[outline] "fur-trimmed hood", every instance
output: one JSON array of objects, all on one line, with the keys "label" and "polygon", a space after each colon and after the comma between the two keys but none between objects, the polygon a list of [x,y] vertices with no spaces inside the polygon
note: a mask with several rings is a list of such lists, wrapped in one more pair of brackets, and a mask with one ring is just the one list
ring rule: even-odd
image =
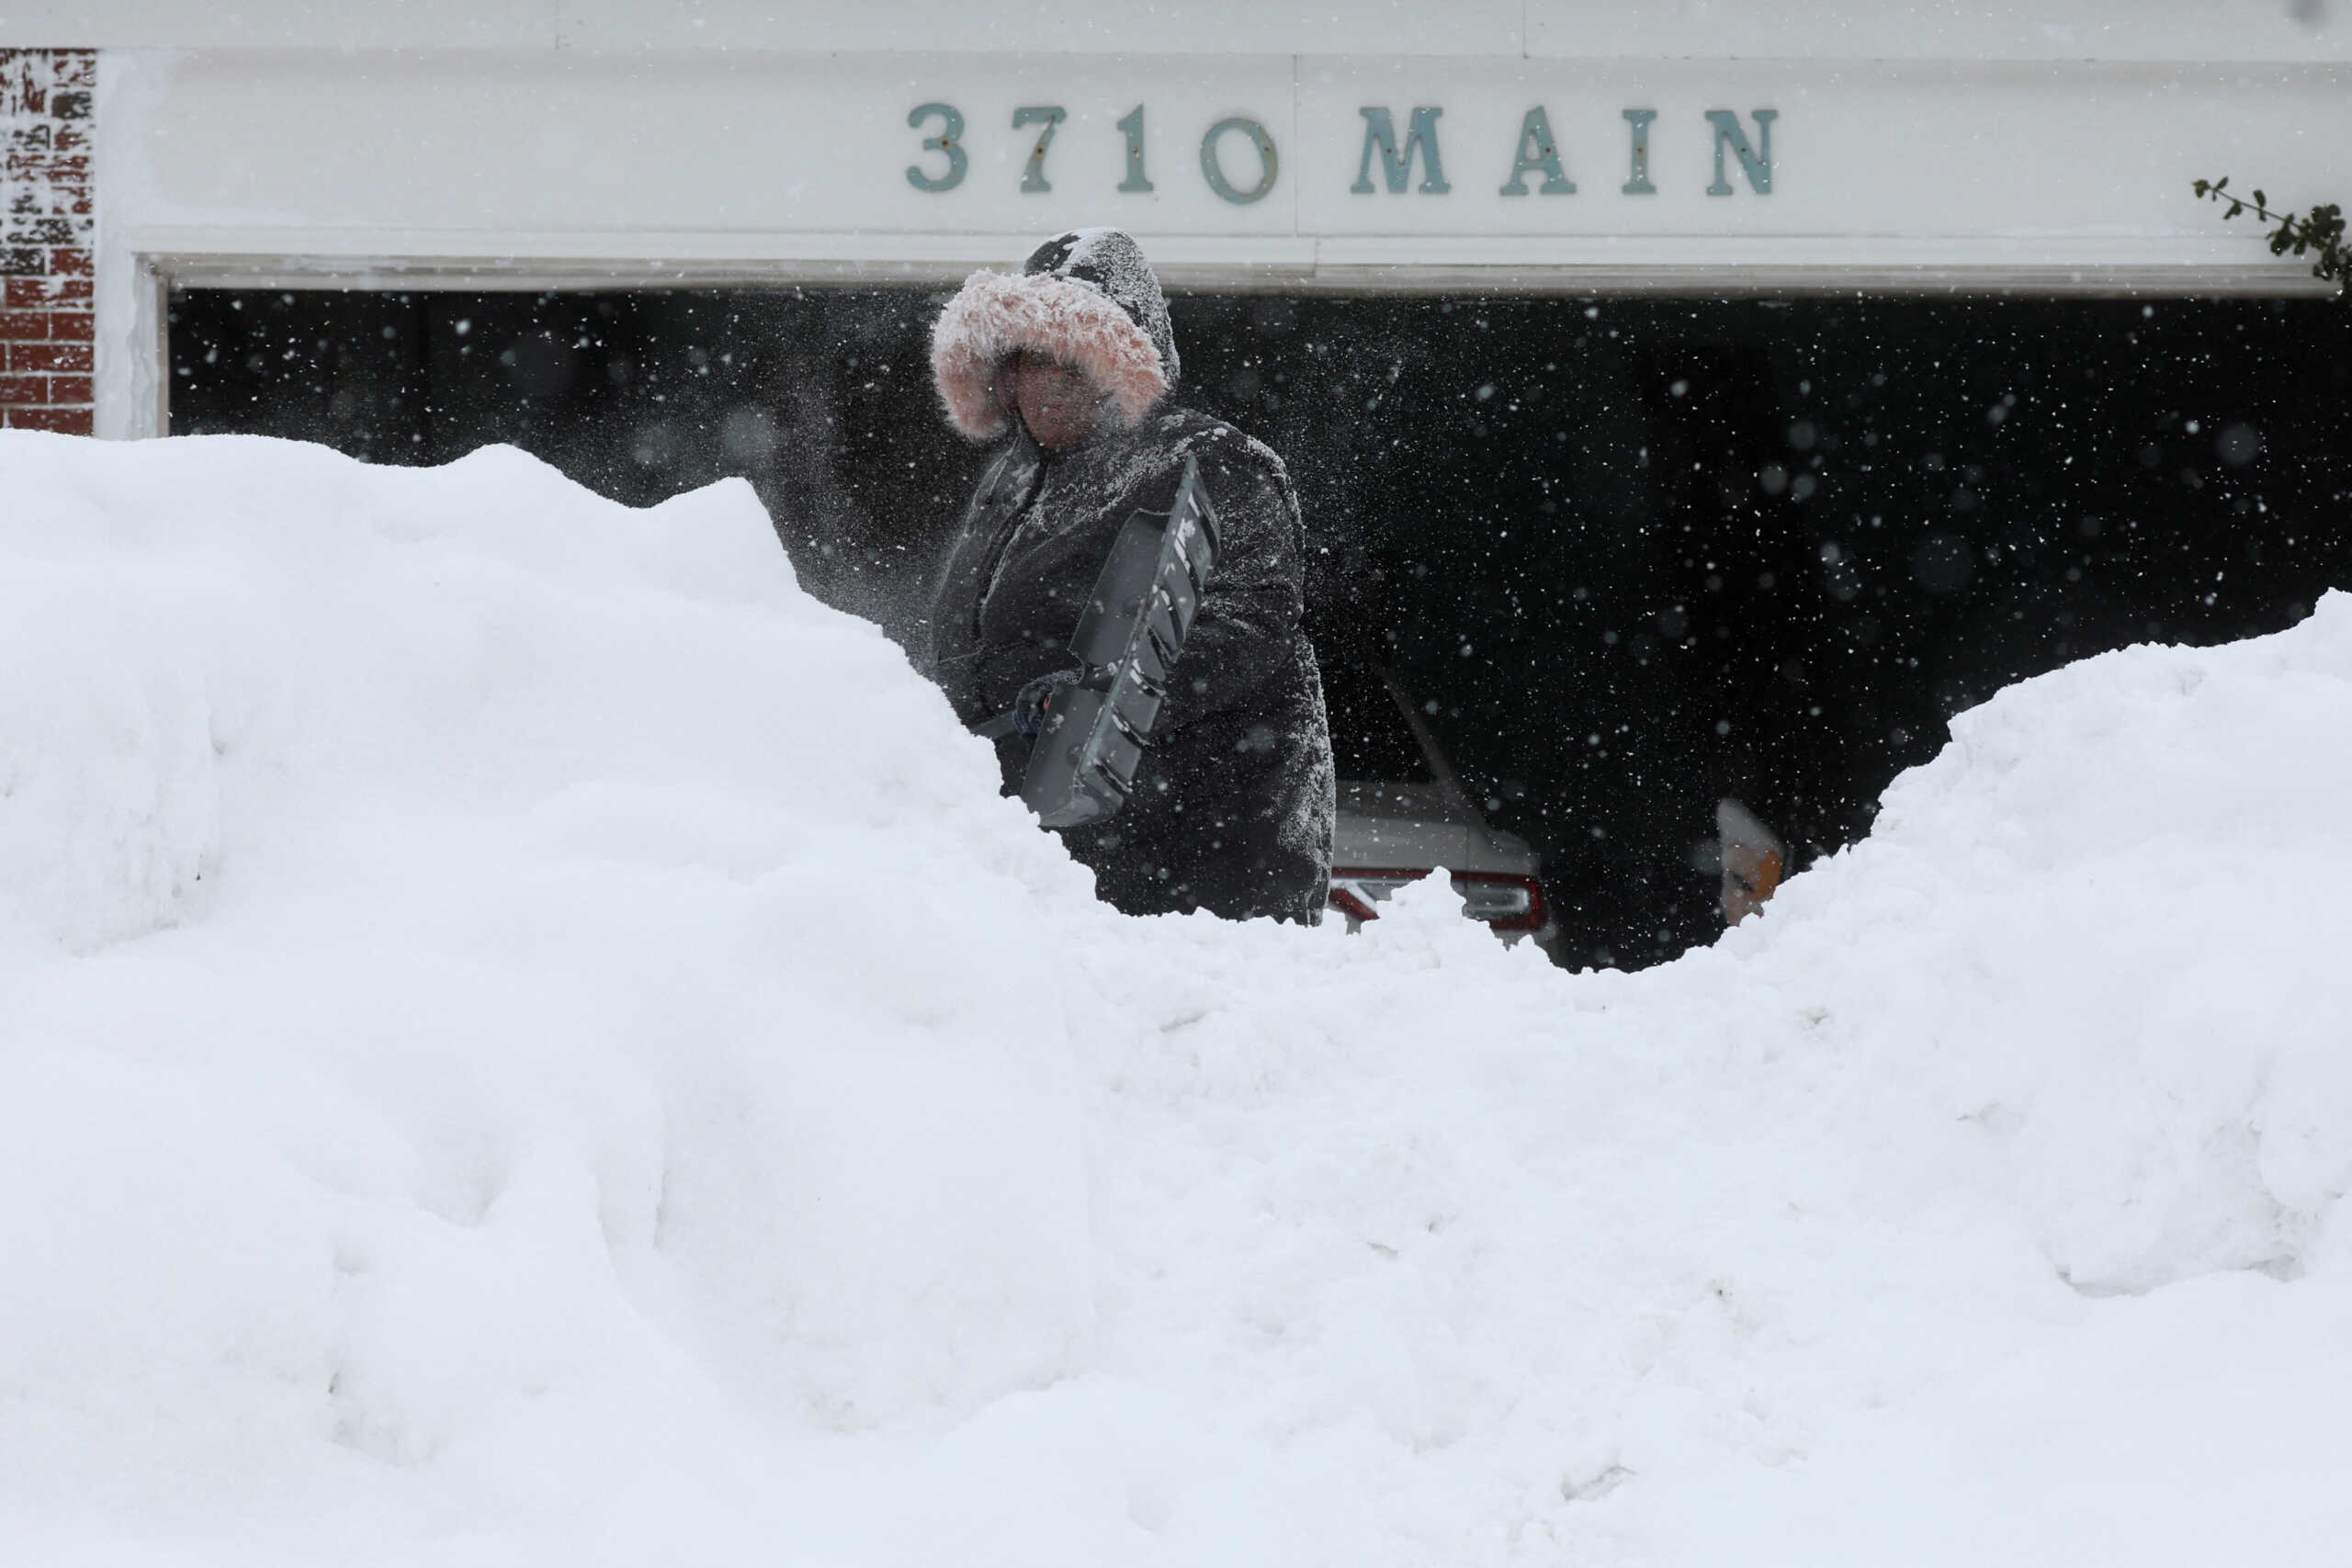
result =
[{"label": "fur-trimmed hood", "polygon": [[1029,256],[1018,276],[984,270],[972,275],[934,322],[931,347],[935,383],[949,421],[962,434],[979,442],[1004,433],[1009,419],[995,399],[995,367],[1008,355],[1025,347],[1080,368],[1106,393],[1120,424],[1131,427],[1176,388],[1180,366],[1163,290],[1136,243],[1122,231],[1098,228],[1067,231],[1047,241]]}]

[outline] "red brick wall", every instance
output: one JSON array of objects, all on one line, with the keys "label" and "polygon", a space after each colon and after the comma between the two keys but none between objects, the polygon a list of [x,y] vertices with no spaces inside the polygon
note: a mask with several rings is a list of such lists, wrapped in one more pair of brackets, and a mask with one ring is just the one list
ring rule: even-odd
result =
[{"label": "red brick wall", "polygon": [[88,434],[92,430],[94,219],[90,162],[91,117],[96,71],[95,51],[0,50],[0,425]]}]

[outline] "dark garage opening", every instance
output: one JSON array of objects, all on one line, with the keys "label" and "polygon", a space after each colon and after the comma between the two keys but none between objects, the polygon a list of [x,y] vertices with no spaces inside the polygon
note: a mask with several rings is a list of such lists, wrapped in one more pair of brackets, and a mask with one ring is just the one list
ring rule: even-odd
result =
[{"label": "dark garage opening", "polygon": [[[1174,306],[1188,399],[1269,440],[1291,464],[1311,535],[1313,631],[1336,684],[1376,665],[1409,690],[1492,820],[1537,846],[1566,963],[1649,964],[1721,930],[1706,850],[1717,798],[1736,796],[1791,840],[1800,863],[1866,833],[1881,790],[1943,744],[1948,717],[2015,680],[2137,640],[2213,642],[2283,628],[2352,574],[2352,312],[2325,300],[1353,299],[1190,296]],[[181,290],[171,300],[173,431],[259,433],[319,441],[376,462],[443,463],[489,441],[514,443],[616,499],[642,504],[729,474],[752,479],[809,589],[907,638],[922,613],[927,569],[978,467],[935,413],[924,345],[940,295],[913,291],[754,290],[525,294]]]}]

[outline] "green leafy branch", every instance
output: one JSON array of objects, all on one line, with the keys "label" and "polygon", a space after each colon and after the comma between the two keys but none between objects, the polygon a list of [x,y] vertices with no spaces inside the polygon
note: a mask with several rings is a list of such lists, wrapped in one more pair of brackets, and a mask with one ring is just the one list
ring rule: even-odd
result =
[{"label": "green leafy branch", "polygon": [[2226,203],[2225,221],[2250,210],[2262,221],[2278,225],[2267,236],[2272,255],[2316,256],[2311,270],[2313,276],[2338,284],[2338,298],[2352,303],[2352,249],[2346,245],[2346,222],[2338,204],[2315,205],[2302,217],[2268,209],[2267,194],[2257,188],[2246,198],[2229,193],[2227,176],[2216,181],[2196,180],[2193,186],[2196,196]]}]

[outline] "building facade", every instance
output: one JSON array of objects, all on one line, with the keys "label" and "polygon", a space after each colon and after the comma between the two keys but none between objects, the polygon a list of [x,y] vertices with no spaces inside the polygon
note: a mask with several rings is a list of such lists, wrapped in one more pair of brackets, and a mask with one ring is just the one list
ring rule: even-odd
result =
[{"label": "building facade", "polygon": [[2332,0],[2211,7],[2187,0],[2060,0],[2039,6],[1678,3],[1629,9],[1588,0],[1487,0],[1345,8],[1105,2],[1057,7],[519,0],[369,6],[256,0],[230,11],[144,0],[17,5],[0,21],[10,421],[136,437],[169,428],[162,300],[173,286],[532,287],[938,280],[1018,254],[1032,236],[1076,222],[1115,222],[1139,234],[1178,285],[1260,290],[1405,292],[1998,288],[2037,293],[2294,291],[2307,283],[2188,195],[2191,179],[2223,175],[2324,199],[2352,131],[2352,17]]}]

